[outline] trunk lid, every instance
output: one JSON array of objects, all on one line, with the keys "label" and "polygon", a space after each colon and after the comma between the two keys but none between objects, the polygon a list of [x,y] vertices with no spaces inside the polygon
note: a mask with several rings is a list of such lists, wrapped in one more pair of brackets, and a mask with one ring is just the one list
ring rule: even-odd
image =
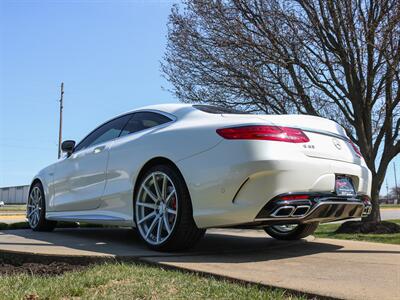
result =
[{"label": "trunk lid", "polygon": [[[334,160],[347,162],[351,163],[360,164],[361,159],[356,153],[348,138],[344,129],[337,123],[328,119],[314,116],[304,115],[235,115],[238,120],[245,121],[247,116],[247,120],[254,119],[255,116],[260,120],[265,121],[267,126],[272,124],[277,126],[298,128],[304,131],[310,140],[308,143],[302,143],[296,144],[300,151],[307,156],[312,157]],[[233,115],[222,115],[226,117]]]}]

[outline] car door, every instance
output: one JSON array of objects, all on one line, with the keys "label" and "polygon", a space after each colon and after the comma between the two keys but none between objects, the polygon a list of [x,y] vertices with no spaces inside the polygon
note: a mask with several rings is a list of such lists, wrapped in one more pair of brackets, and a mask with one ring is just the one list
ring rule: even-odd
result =
[{"label": "car door", "polygon": [[169,124],[173,119],[162,114],[149,111],[141,111],[135,113],[129,120],[127,124],[122,131],[119,139],[115,140],[109,151],[109,161],[107,169],[107,182],[102,200],[104,207],[111,208],[116,212],[128,215],[132,213],[132,200],[133,186],[135,181],[131,174],[138,172],[140,167],[144,164],[153,151],[152,146],[143,141],[142,137],[161,129]]},{"label": "car door", "polygon": [[114,119],[102,125],[93,131],[75,147],[74,152],[68,157],[56,164],[54,175],[54,186],[55,196],[49,208],[50,211],[75,211],[96,209],[100,204],[100,199],[104,190],[106,179],[106,173],[109,154],[109,149],[114,139],[118,137],[131,115],[125,115]]}]

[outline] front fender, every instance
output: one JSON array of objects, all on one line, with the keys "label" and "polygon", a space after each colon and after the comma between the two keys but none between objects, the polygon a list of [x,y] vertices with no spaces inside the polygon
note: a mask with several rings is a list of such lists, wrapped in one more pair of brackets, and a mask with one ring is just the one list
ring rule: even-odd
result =
[{"label": "front fender", "polygon": [[41,184],[43,188],[45,200],[46,207],[46,211],[51,204],[53,200],[54,194],[53,180],[54,170],[54,165],[52,165],[40,171],[39,173],[34,176],[31,182],[29,192],[29,194],[31,190],[33,185],[34,184],[39,181]]}]

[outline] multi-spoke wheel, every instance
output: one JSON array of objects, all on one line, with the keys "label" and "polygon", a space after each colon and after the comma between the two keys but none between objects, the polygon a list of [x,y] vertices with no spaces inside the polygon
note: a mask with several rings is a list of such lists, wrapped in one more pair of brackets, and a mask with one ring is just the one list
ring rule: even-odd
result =
[{"label": "multi-spoke wheel", "polygon": [[171,233],[175,225],[177,217],[177,212],[178,208],[177,203],[176,189],[171,179],[165,173],[159,172],[153,172],[145,178],[141,185],[136,202],[136,217],[138,229],[145,240],[151,244],[159,244],[165,241]]},{"label": "multi-spoke wheel", "polygon": [[40,217],[41,205],[42,193],[39,187],[35,186],[36,187],[33,187],[30,193],[28,202],[27,207],[27,217],[29,224],[31,228],[35,228],[37,225],[39,221]]},{"label": "multi-spoke wheel", "polygon": [[206,232],[197,228],[193,220],[191,202],[185,183],[175,169],[166,165],[160,165],[150,169],[146,173],[140,180],[135,197],[135,222],[141,238],[152,248],[158,250],[174,250],[186,248],[191,246]]},{"label": "multi-spoke wheel", "polygon": [[27,217],[30,227],[35,231],[50,231],[54,229],[57,223],[53,221],[49,221],[45,219],[45,199],[43,189],[41,183],[35,183],[32,187],[30,191],[27,206]]},{"label": "multi-spoke wheel", "polygon": [[277,239],[284,240],[295,240],[300,239],[306,237],[310,235],[315,231],[319,224],[319,222],[312,222],[314,223],[300,224],[296,224],[274,225],[264,228],[267,234]]}]

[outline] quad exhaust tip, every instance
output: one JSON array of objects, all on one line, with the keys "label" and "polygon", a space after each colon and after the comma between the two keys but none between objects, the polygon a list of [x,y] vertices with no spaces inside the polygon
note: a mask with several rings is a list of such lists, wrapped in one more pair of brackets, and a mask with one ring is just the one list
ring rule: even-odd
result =
[{"label": "quad exhaust tip", "polygon": [[277,208],[271,215],[271,216],[276,217],[301,217],[305,215],[309,212],[310,208],[310,205],[301,205],[297,206],[287,205]]},{"label": "quad exhaust tip", "polygon": [[365,195],[360,195],[348,197],[340,196],[330,193],[313,193],[309,194],[286,194],[278,195],[266,204],[257,215],[256,220],[260,221],[279,222],[286,221],[307,222],[311,220],[326,221],[331,221],[337,219],[345,219],[365,216],[371,213],[371,203],[369,197]]},{"label": "quad exhaust tip", "polygon": [[305,215],[309,212],[310,208],[310,206],[308,205],[299,205],[301,206],[297,206],[295,210],[292,214],[291,216],[300,217]]}]

